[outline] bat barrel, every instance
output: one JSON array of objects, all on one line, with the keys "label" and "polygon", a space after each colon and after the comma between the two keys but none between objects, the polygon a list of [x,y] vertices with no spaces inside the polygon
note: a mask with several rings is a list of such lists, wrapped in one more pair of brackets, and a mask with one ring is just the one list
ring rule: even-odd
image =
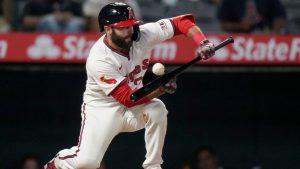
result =
[{"label": "bat barrel", "polygon": [[231,43],[234,43],[234,41],[233,37],[230,37],[228,38],[219,44],[215,47],[215,51],[219,50],[221,48]]}]

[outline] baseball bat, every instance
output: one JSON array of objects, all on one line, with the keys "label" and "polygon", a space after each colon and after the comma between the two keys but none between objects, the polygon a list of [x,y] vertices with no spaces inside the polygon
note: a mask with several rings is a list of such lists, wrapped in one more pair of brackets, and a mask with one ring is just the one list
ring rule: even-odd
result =
[{"label": "baseball bat", "polygon": [[[131,94],[130,98],[132,102],[134,102],[138,101],[145,96],[149,94],[161,86],[164,85],[170,81],[170,79],[171,79],[180,74],[189,67],[202,60],[203,59],[199,56],[197,56],[197,57],[189,62],[170,72],[165,74],[166,75],[161,76],[150,82],[144,86],[133,93]],[[231,43],[234,43],[234,39],[231,37],[228,38],[216,46],[215,47],[215,51],[216,51],[225,46]]]}]

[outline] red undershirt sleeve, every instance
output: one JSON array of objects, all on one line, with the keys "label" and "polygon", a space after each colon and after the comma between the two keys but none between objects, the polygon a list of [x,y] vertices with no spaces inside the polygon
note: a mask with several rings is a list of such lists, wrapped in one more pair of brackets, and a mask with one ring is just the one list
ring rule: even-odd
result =
[{"label": "red undershirt sleeve", "polygon": [[[184,34],[186,37],[188,34],[188,30],[192,27],[196,25],[195,20],[195,19],[192,14],[184,14],[186,15],[182,15],[174,17],[170,19],[172,23],[174,30],[174,36],[177,35]],[[205,35],[203,33],[199,32],[198,32],[194,34],[192,38],[197,45],[199,45],[202,41],[206,39]]]},{"label": "red undershirt sleeve", "polygon": [[135,106],[143,104],[148,102],[151,100],[147,97],[145,97],[140,100],[136,102],[132,102],[130,99],[130,95],[137,90],[132,90],[126,82],[126,80],[124,80],[120,85],[116,87],[114,91],[112,91],[111,96],[117,100],[120,103],[129,108]]},{"label": "red undershirt sleeve", "polygon": [[187,35],[188,30],[193,26],[195,26],[195,20],[192,14],[186,14],[184,15],[176,16],[170,19],[173,25],[174,29],[174,35],[177,35],[182,34]]}]

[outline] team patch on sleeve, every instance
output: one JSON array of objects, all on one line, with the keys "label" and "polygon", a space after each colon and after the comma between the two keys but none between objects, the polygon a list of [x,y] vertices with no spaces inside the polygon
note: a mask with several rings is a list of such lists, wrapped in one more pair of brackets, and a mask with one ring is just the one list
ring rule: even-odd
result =
[{"label": "team patch on sleeve", "polygon": [[158,21],[158,22],[162,30],[164,30],[168,29],[167,24],[162,20]]},{"label": "team patch on sleeve", "polygon": [[109,79],[104,75],[103,74],[100,78],[100,82],[101,81],[108,84],[116,84],[117,82],[117,80],[115,79]]}]

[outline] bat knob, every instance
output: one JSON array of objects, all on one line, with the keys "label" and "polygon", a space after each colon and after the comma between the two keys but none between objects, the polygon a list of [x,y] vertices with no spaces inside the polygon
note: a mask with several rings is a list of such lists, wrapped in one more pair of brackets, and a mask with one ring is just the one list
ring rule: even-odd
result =
[{"label": "bat knob", "polygon": [[228,39],[230,43],[234,43],[234,38],[233,37],[229,37]]},{"label": "bat knob", "polygon": [[138,99],[137,98],[135,95],[131,94],[130,99],[133,103],[134,102]]}]

